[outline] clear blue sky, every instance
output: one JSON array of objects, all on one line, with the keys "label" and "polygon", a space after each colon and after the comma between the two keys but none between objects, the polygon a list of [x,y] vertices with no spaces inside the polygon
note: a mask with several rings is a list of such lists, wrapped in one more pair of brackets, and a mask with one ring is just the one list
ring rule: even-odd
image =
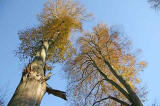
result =
[{"label": "clear blue sky", "polygon": [[[148,101],[144,104],[147,106],[152,103],[156,100],[160,105],[160,92],[159,94],[160,86],[159,82],[160,80],[160,68],[159,70],[160,62],[160,17],[159,13],[150,8],[148,3],[146,1],[148,0],[81,0],[81,3],[85,5],[88,10],[94,14],[95,19],[90,24],[86,24],[86,28],[91,28],[91,26],[95,25],[99,22],[104,22],[111,26],[116,25],[126,33],[130,38],[133,42],[133,47],[142,49],[143,52],[139,58],[146,60],[148,62],[148,66],[141,75],[141,79],[143,80],[143,84],[147,87],[148,92]],[[6,100],[6,104],[13,94],[20,80],[21,76],[21,72],[24,66],[14,55],[14,51],[17,47],[19,42],[17,33],[18,31],[34,25],[38,23],[36,16],[42,9],[44,3],[48,0],[0,0],[0,60],[0,86],[5,88],[6,85],[8,90]],[[65,90],[66,88],[66,81],[63,77],[63,70],[59,64],[54,70],[54,76],[49,82],[52,87],[56,89]],[[66,102],[58,98],[51,95],[46,94],[42,101],[41,106],[66,106],[67,104]]]}]

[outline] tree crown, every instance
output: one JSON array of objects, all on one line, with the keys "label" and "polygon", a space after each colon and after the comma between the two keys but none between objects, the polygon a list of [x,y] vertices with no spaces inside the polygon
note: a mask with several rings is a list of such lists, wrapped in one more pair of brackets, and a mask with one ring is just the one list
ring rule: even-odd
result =
[{"label": "tree crown", "polygon": [[[104,24],[98,24],[97,26],[93,28],[93,32],[85,33],[84,36],[79,39],[80,49],[80,53],[73,59],[68,61],[68,69],[67,71],[71,84],[69,84],[69,89],[74,89],[72,93],[74,96],[71,96],[71,100],[76,101],[77,98],[79,100],[78,104],[91,104],[95,101],[99,100],[106,97],[112,96],[121,100],[128,102],[126,98],[111,84],[105,81],[98,71],[97,68],[103,72],[107,76],[109,80],[111,80],[116,83],[122,88],[125,89],[125,88],[117,79],[111,72],[109,68],[104,61],[104,59],[107,60],[114,69],[118,75],[121,75],[134,90],[136,92],[139,94],[143,93],[139,91],[136,85],[140,83],[140,78],[139,80],[138,73],[146,66],[146,62],[142,61],[138,62],[135,54],[131,52],[131,41],[129,40],[121,34],[115,31],[113,31]],[[114,104],[114,100],[109,102]],[[102,103],[108,103],[103,101]]]},{"label": "tree crown", "polygon": [[70,57],[74,50],[69,39],[70,36],[72,32],[77,31],[82,31],[82,25],[83,21],[87,20],[90,15],[87,13],[83,6],[72,0],[55,0],[53,1],[49,1],[46,3],[44,8],[42,12],[38,15],[38,19],[41,23],[36,27],[30,28],[25,30],[19,31],[18,35],[21,42],[19,47],[17,51],[18,56],[21,60],[30,58],[34,58],[36,53],[41,46],[43,41],[48,41],[49,45],[47,60],[48,61],[53,63],[56,62],[61,62],[65,60],[66,58]]}]

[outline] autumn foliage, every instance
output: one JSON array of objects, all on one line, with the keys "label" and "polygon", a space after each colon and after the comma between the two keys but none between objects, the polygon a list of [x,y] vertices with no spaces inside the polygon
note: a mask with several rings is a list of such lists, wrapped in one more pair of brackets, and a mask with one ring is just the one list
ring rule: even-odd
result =
[{"label": "autumn foliage", "polygon": [[[69,80],[68,87],[68,98],[66,98],[65,92],[60,91],[63,95],[63,99],[68,100],[73,105],[81,106],[98,105],[109,105],[111,104],[116,106],[121,104],[122,105],[131,105],[142,106],[142,101],[144,100],[145,94],[144,90],[139,90],[139,85],[141,81],[138,75],[146,66],[146,61],[138,61],[137,55],[131,48],[131,41],[125,37],[120,32],[114,31],[105,24],[99,24],[93,28],[93,32],[83,32],[83,22],[89,19],[91,15],[87,13],[83,6],[71,0],[54,0],[46,3],[44,8],[42,12],[38,15],[38,19],[40,23],[37,26],[20,31],[19,32],[20,45],[16,53],[18,57],[22,60],[29,59],[34,60],[38,51],[45,49],[46,55],[45,59],[44,64],[60,62],[67,60],[66,65],[66,72],[68,76]],[[74,47],[73,47],[69,38],[76,31],[82,32],[82,36],[78,40],[78,44],[80,45],[80,49],[77,50],[78,54],[74,55],[75,51]],[[45,41],[49,44],[49,48],[42,48]],[[46,88],[49,93],[53,93],[53,89],[52,90],[50,87]],[[54,90],[55,95],[59,94],[60,90]],[[45,71],[45,65],[43,65],[42,71],[46,72]]]},{"label": "autumn foliage", "polygon": [[[120,76],[124,79],[131,88],[135,92],[139,95],[143,92],[138,90],[137,86],[141,81],[138,76],[139,72],[143,70],[143,69],[146,65],[146,61],[137,61],[136,55],[135,54],[131,52],[131,43],[127,38],[123,36],[119,33],[111,30],[104,24],[98,24],[97,26],[93,28],[93,32],[84,33],[84,36],[80,37],[78,42],[80,45],[80,52],[76,57],[71,60],[69,60],[67,64],[69,65],[67,71],[70,81],[68,88],[70,92],[72,103],[80,106],[83,105],[87,106],[92,105],[100,105],[112,104],[112,106],[115,104],[116,106],[121,103],[116,101],[119,100],[128,104],[132,104],[130,99],[129,94],[129,92],[121,82],[118,77],[117,76]],[[117,75],[116,77],[116,75],[111,70],[114,70]],[[144,95],[143,96],[139,98],[143,99]],[[118,100],[114,100],[115,97]]]},{"label": "autumn foliage", "polygon": [[69,39],[69,38],[74,31],[82,31],[82,27],[83,21],[86,21],[90,15],[86,11],[83,7],[77,3],[72,1],[73,0],[54,0],[46,3],[44,8],[42,12],[38,15],[38,19],[40,23],[37,27],[35,27],[19,31],[19,38],[21,42],[19,47],[17,51],[17,55],[18,55],[20,59],[33,58],[34,58],[36,53],[41,46],[43,41],[48,41],[49,45],[47,60],[48,61],[53,63],[57,62],[61,62],[65,60],[66,58],[70,57],[74,50]]},{"label": "autumn foliage", "polygon": [[52,70],[52,67],[54,63],[58,63],[63,62],[67,59],[70,58],[75,51],[72,45],[70,40],[70,36],[74,34],[72,33],[77,31],[82,32],[83,28],[82,26],[84,21],[87,21],[90,16],[84,8],[83,6],[76,2],[71,0],[54,0],[52,1],[48,1],[45,5],[43,11],[39,14],[38,15],[39,24],[31,28],[26,29],[18,32],[20,43],[20,44],[17,51],[16,50],[16,54],[20,59],[21,60],[29,60],[29,62],[22,73],[22,78],[13,96],[8,104],[9,106],[13,106],[17,105],[24,106],[24,105],[29,106],[36,106],[40,105],[40,103],[45,93],[52,94],[65,100],[67,100],[66,93],[66,92],[55,89],[54,89],[47,84],[47,80],[49,80],[52,75],[52,73],[51,72],[47,72],[47,70]]}]

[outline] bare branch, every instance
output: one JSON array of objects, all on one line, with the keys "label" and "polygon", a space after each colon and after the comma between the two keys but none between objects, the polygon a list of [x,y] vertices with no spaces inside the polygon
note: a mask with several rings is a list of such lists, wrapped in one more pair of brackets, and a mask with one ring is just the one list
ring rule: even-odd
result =
[{"label": "bare branch", "polygon": [[49,80],[52,75],[52,73],[50,71],[47,75],[46,77],[45,75],[45,81]]},{"label": "bare branch", "polygon": [[125,106],[131,106],[129,104],[117,98],[110,96],[106,97],[108,98],[104,98],[98,101],[94,102],[95,103],[91,106],[94,106],[96,104],[108,99],[111,99]]},{"label": "bare branch", "polygon": [[67,100],[66,96],[66,92],[58,90],[52,89],[51,87],[47,86],[46,91],[48,94],[53,94],[53,95],[61,98],[65,100]]},{"label": "bare branch", "polygon": [[104,80],[105,79],[98,81],[93,87],[89,93],[86,97],[85,100],[85,105],[87,100],[87,99],[91,94],[94,89],[98,84]]}]

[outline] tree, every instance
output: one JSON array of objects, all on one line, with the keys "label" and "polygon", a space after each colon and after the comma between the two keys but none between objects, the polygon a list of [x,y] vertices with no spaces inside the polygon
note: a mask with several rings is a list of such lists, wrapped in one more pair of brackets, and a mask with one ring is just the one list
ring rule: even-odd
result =
[{"label": "tree", "polygon": [[68,75],[70,82],[68,85],[68,89],[70,96],[70,100],[74,104],[80,106],[85,105],[83,106],[95,105],[99,106],[100,105],[116,105],[114,106],[120,105],[131,106],[129,105],[136,106],[143,106],[142,102],[145,96],[145,93],[143,89],[139,89],[137,88],[140,83],[140,78],[139,80],[138,74],[146,65],[145,61],[137,61],[136,54],[131,52],[131,42],[125,37],[121,34],[108,28],[105,24],[100,24],[93,28],[93,32],[84,33],[83,37],[79,38],[80,49],[80,53],[73,58],[67,62],[67,69],[66,71]]},{"label": "tree", "polygon": [[50,64],[53,64],[57,62],[62,62],[64,61],[71,56],[74,51],[74,48],[73,48],[69,39],[70,35],[75,31],[81,31],[82,27],[83,21],[87,20],[89,14],[87,14],[85,9],[82,6],[75,2],[71,0],[53,0],[55,1],[50,1],[46,3],[42,13],[38,14],[38,19],[41,23],[35,27],[27,29],[24,30],[19,32],[20,45],[17,51],[16,52],[17,56],[22,60],[30,60],[29,64],[26,67],[23,71],[21,80],[13,96],[8,104],[8,106],[39,106],[42,99],[45,93],[47,92],[54,95],[66,100],[66,94],[65,92],[53,89],[48,85],[47,86],[46,81],[50,78],[51,74],[46,71],[52,69],[52,65]]},{"label": "tree", "polygon": [[156,9],[158,9],[160,5],[160,0],[148,0],[148,2],[152,5],[150,6]]}]

